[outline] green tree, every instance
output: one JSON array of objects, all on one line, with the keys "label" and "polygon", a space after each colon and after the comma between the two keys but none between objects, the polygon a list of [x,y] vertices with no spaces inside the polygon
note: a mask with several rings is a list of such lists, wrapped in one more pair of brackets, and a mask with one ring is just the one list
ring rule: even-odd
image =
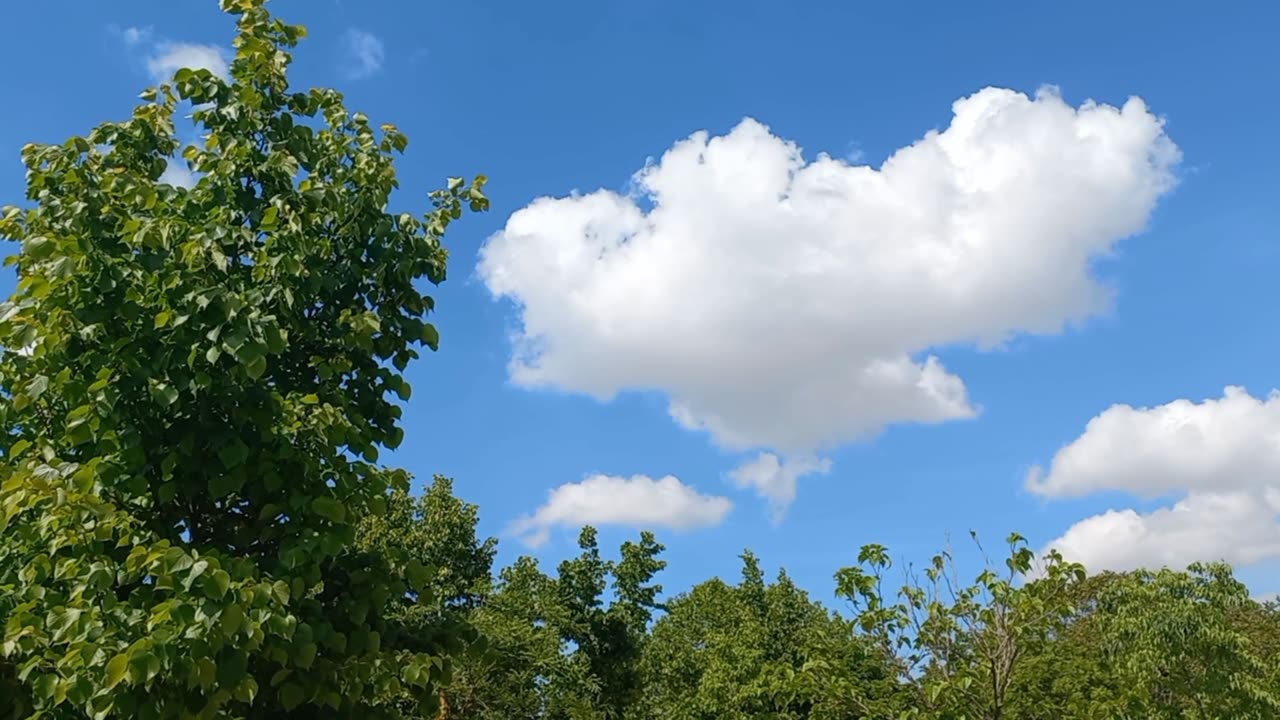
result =
[{"label": "green tree", "polygon": [[[580,555],[559,565],[557,583],[561,600],[568,612],[567,623],[562,627],[565,640],[575,648],[575,654],[585,659],[591,675],[599,684],[598,706],[606,719],[623,718],[640,697],[642,690],[639,663],[652,611],[659,608],[656,599],[662,588],[651,581],[667,564],[658,558],[663,549],[650,532],[642,533],[639,541],[622,544],[619,562],[602,561],[598,549],[596,531],[587,526],[579,537]],[[604,594],[611,578],[614,598],[604,606]]]},{"label": "green tree", "polygon": [[415,497],[403,489],[395,489],[388,498],[384,512],[362,518],[357,531],[356,547],[372,552],[407,557],[425,570],[419,597],[409,604],[410,598],[396,598],[403,612],[426,613],[457,616],[480,605],[492,584],[491,572],[498,541],[491,537],[480,540],[476,533],[479,508],[454,496],[452,479],[436,475],[423,495]]},{"label": "green tree", "polygon": [[[961,584],[949,552],[934,556],[922,583],[911,572],[895,596],[890,596],[883,586],[892,563],[887,550],[881,545],[865,545],[858,556],[859,565],[837,571],[837,593],[855,607],[857,628],[880,648],[884,657],[894,665],[898,679],[912,696],[903,718],[966,718],[993,720],[1018,716],[1010,712],[1015,687],[1028,655],[1038,653],[1067,626],[1073,612],[1074,588],[1086,578],[1083,566],[1065,562],[1055,551],[1048,554],[1039,568],[1033,568],[1035,559],[1022,537],[1014,533],[1008,540],[1010,553],[1003,573],[987,566],[970,585]],[[875,716],[897,715],[895,707],[871,707]]]},{"label": "green tree", "polygon": [[[385,513],[364,517],[358,527],[356,546],[381,555],[404,558],[422,569],[423,581],[416,596],[404,596],[390,599],[387,638],[396,646],[455,659],[440,677],[444,685],[453,683],[453,671],[462,652],[484,653],[487,643],[479,638],[469,616],[483,602],[493,583],[491,576],[497,541],[492,537],[481,540],[477,537],[478,507],[455,497],[451,479],[437,475],[424,494],[417,497],[402,489],[395,490],[389,498]],[[398,703],[407,708],[412,707],[412,694],[403,694]]]},{"label": "green tree", "polygon": [[1272,599],[1265,601],[1254,601],[1247,603],[1231,613],[1232,625],[1237,631],[1242,633],[1249,639],[1250,648],[1264,665],[1270,669],[1272,680],[1269,687],[1280,687],[1280,600]]},{"label": "green tree", "polygon": [[[1020,535],[1009,538],[1010,553],[1004,574],[985,568],[972,585],[961,585],[949,554],[935,557],[921,584],[912,575],[894,598],[887,598],[882,583],[891,564],[883,546],[864,546],[858,567],[842,569],[837,575],[839,593],[853,602],[859,627],[896,666],[900,683],[911,695],[903,717],[1052,720],[1061,719],[1159,718],[1173,720],[1280,717],[1276,650],[1280,629],[1274,609],[1253,602],[1225,564],[1193,565],[1185,572],[1168,570],[1086,575],[1084,569],[1050,552],[1038,568]],[[877,708],[876,716],[898,716],[893,707]]]},{"label": "green tree", "polygon": [[1228,565],[1219,563],[1191,565],[1185,573],[1168,569],[1132,572],[1109,584],[1100,595],[1095,613],[1109,666],[1121,677],[1127,708],[1132,715],[1149,718],[1254,719],[1280,717],[1280,689],[1277,685],[1274,661],[1266,658],[1265,635],[1245,624],[1246,613],[1259,607],[1248,595],[1247,587],[1234,578]]},{"label": "green tree", "polygon": [[486,641],[488,651],[462,659],[447,690],[451,718],[458,720],[533,720],[543,718],[583,720],[600,717],[596,703],[600,689],[585,656],[572,652],[566,645],[563,629],[570,624],[570,613],[562,601],[556,579],[543,573],[534,559],[523,556],[499,573],[494,591],[467,616]]},{"label": "green tree", "polygon": [[657,621],[645,649],[646,704],[643,716],[656,720],[745,719],[749,718],[826,719],[867,717],[864,705],[891,703],[895,679],[872,647],[856,634],[852,624],[815,603],[782,572],[774,584],[766,584],[755,555],[744,553],[742,582],[733,587],[716,578],[700,584],[671,601],[667,614]]},{"label": "green tree", "polygon": [[[405,472],[377,465],[379,448],[394,448],[403,437],[394,396],[409,397],[402,371],[421,344],[435,349],[438,333],[423,319],[434,303],[414,283],[445,279],[444,230],[465,209],[487,209],[481,183],[451,179],[422,218],[385,211],[397,182],[392,158],[407,142],[396,129],[348,112],[336,90],[290,91],[285,73],[303,29],[271,18],[260,0],[222,0],[239,24],[228,82],[204,70],[180,70],[170,83],[147,91],[130,119],[103,124],[62,144],[24,146],[30,207],[0,212],[0,236],[20,243],[17,291],[0,309],[0,428],[0,658],[0,689],[49,717],[373,717],[398,715],[402,708],[381,701],[411,688],[414,715],[430,711],[448,659],[382,641],[398,600],[437,581],[414,558],[353,548],[357,518],[381,513],[389,490],[407,488]],[[189,101],[204,143],[181,148],[172,120],[179,101]],[[159,181],[167,161],[187,162],[200,179],[188,190]]]},{"label": "green tree", "polygon": [[1052,641],[1024,658],[1024,669],[1011,691],[1011,718],[1275,718],[1277,677],[1274,650],[1280,627],[1276,617],[1265,605],[1251,601],[1225,565],[1194,565],[1185,572],[1169,570],[1098,574],[1078,585],[1074,616]]},{"label": "green tree", "polygon": [[479,602],[465,611],[466,621],[480,633],[485,651],[461,657],[446,692],[450,719],[499,720],[523,719],[588,720],[631,717],[645,689],[639,666],[653,610],[659,609],[661,588],[652,581],[666,564],[658,558],[663,548],[649,532],[622,545],[618,561],[603,559],[594,529],[587,527],[580,533],[580,554],[559,564],[555,578],[545,574],[533,558],[523,557],[501,571],[492,588]]}]

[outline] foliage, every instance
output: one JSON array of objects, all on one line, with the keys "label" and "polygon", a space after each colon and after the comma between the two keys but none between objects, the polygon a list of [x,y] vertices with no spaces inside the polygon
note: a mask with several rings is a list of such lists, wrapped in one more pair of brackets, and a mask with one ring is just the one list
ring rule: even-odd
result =
[{"label": "foliage", "polygon": [[1277,659],[1274,642],[1280,635],[1280,618],[1268,607],[1250,600],[1225,565],[1194,565],[1185,572],[1168,570],[1096,575],[1077,586],[1076,611],[1069,625],[1038,654],[1026,658],[1026,669],[1013,689],[1010,717],[1045,718],[1102,718],[1125,717],[1158,718],[1257,718],[1277,716]]},{"label": "foliage", "polygon": [[[580,555],[559,564],[555,578],[542,574],[533,558],[521,558],[501,573],[494,592],[470,617],[492,651],[464,662],[459,669],[459,681],[448,689],[453,718],[625,718],[639,702],[644,688],[640,672],[640,661],[652,612],[660,607],[656,599],[662,589],[652,581],[666,564],[658,558],[664,548],[648,532],[622,545],[617,562],[601,558],[594,528],[584,528],[579,539]],[[612,596],[606,604],[605,595],[611,588]]]},{"label": "foliage", "polygon": [[766,586],[756,557],[749,552],[743,555],[743,577],[736,587],[715,579],[700,584],[670,602],[668,613],[655,624],[644,657],[647,684],[645,716],[656,719],[834,718],[857,717],[863,704],[888,701],[895,692],[891,673],[867,642],[856,636],[851,623],[823,609],[781,571],[776,582]]},{"label": "foliage", "polygon": [[1051,552],[1038,561],[1018,535],[1009,537],[1009,556],[1000,574],[988,566],[971,585],[962,585],[950,553],[943,553],[891,598],[882,589],[891,564],[886,548],[867,545],[860,554],[861,565],[837,572],[838,595],[854,603],[851,619],[825,610],[782,573],[768,584],[754,555],[747,551],[737,586],[712,578],[665,602],[654,579],[663,568],[660,545],[649,534],[622,546],[618,561],[602,558],[594,529],[583,529],[579,554],[546,575],[532,558],[522,557],[489,579],[493,542],[476,540],[476,508],[451,498],[449,483],[439,478],[421,501],[398,496],[387,514],[366,526],[421,550],[419,561],[467,568],[443,594],[468,600],[430,605],[483,635],[482,650],[457,656],[440,719],[590,719],[679,720],[767,718],[791,720],[850,720],[854,718],[1044,719],[1275,717],[1274,690],[1280,667],[1280,611],[1249,600],[1225,566],[1090,576]]},{"label": "foliage", "polygon": [[[856,624],[894,665],[898,678],[915,695],[903,717],[938,718],[1000,718],[1006,715],[1010,687],[1018,673],[1020,657],[1042,646],[1064,626],[1071,613],[1071,587],[1086,577],[1082,566],[1066,563],[1054,552],[1047,557],[1042,577],[1025,584],[1017,583],[1032,570],[1034,556],[1020,535],[1009,537],[1010,554],[1004,574],[986,567],[972,584],[962,587],[949,552],[935,556],[924,572],[926,581],[922,584],[912,575],[895,598],[886,597],[883,587],[886,572],[892,564],[886,549],[876,544],[863,547],[858,558],[860,565],[837,572],[837,593],[851,602],[858,614]],[[869,708],[872,715],[884,714],[893,708]]]},{"label": "foliage", "polygon": [[[437,475],[422,497],[415,497],[399,488],[389,496],[385,513],[363,517],[357,529],[356,547],[381,555],[405,558],[423,571],[418,596],[393,598],[389,601],[387,638],[395,646],[454,659],[441,675],[442,683],[452,683],[453,668],[462,653],[484,654],[486,645],[469,621],[469,613],[482,603],[492,584],[491,573],[497,542],[495,538],[477,539],[478,508],[455,497],[451,479]],[[407,711],[414,706],[411,693],[402,692],[392,701]]]},{"label": "foliage", "polygon": [[[479,606],[490,589],[492,568],[497,542],[493,537],[480,541],[476,534],[478,507],[454,497],[451,479],[437,475],[424,494],[416,498],[403,489],[397,489],[389,496],[384,513],[363,517],[357,529],[355,547],[377,554],[404,558],[422,570],[417,596],[391,598],[392,615],[400,622],[411,625],[412,629],[406,629],[406,642],[425,640],[424,633],[439,631],[443,627],[465,624],[466,612]],[[457,641],[458,636],[442,637],[442,642]]]},{"label": "foliage", "polygon": [[1192,565],[1185,573],[1167,569],[1088,577],[1083,568],[1050,551],[1038,567],[1023,538],[1015,534],[1009,538],[1010,556],[1001,575],[988,567],[967,587],[957,581],[953,559],[946,552],[934,558],[922,584],[911,577],[895,599],[885,597],[882,582],[891,563],[883,546],[864,546],[858,566],[837,573],[838,593],[854,603],[859,627],[895,665],[900,682],[913,696],[899,714],[894,706],[868,707],[869,715],[924,718],[1026,719],[1075,718],[1260,718],[1280,716],[1276,638],[1280,637],[1280,618],[1274,610],[1252,601],[1226,565]]},{"label": "foliage", "polygon": [[543,573],[534,559],[523,556],[500,572],[494,593],[469,617],[488,642],[490,652],[462,661],[447,692],[451,718],[494,720],[546,718],[598,718],[594,703],[599,694],[599,682],[591,676],[586,657],[568,650],[562,630],[571,623],[568,610],[560,601],[557,580]]},{"label": "foliage", "polygon": [[[1280,687],[1276,683],[1275,657],[1268,659],[1255,649],[1254,637],[1242,627],[1243,614],[1258,608],[1225,564],[1193,564],[1185,573],[1168,570],[1133,572],[1107,587],[1099,599],[1096,615],[1105,655],[1111,659],[1111,667],[1121,677],[1128,713],[1150,718],[1271,718],[1280,716]],[[1276,627],[1272,626],[1269,634],[1274,638]]]},{"label": "foliage", "polygon": [[605,560],[600,554],[595,530],[585,527],[579,538],[580,554],[560,564],[554,577],[544,574],[534,559],[524,556],[492,576],[496,540],[477,537],[478,508],[455,497],[450,479],[437,476],[419,499],[402,492],[391,494],[386,512],[361,521],[356,544],[369,552],[402,554],[424,567],[424,593],[413,603],[397,603],[390,612],[391,636],[418,643],[417,650],[447,654],[452,660],[443,690],[439,718],[623,718],[638,702],[643,686],[638,669],[649,622],[661,590],[652,580],[665,564],[658,557],[663,549],[649,533],[622,545],[618,561]]},{"label": "foliage", "polygon": [[[447,659],[384,638],[402,597],[433,588],[419,558],[352,548],[357,518],[381,513],[388,490],[407,488],[406,473],[377,465],[379,450],[401,442],[400,410],[388,394],[408,399],[410,389],[400,373],[422,344],[435,349],[438,334],[423,318],[433,307],[414,282],[444,280],[446,255],[439,238],[461,211],[486,209],[481,184],[452,179],[423,218],[384,210],[397,183],[392,158],[407,142],[392,125],[375,129],[362,113],[348,113],[335,90],[289,91],[285,73],[302,29],[269,17],[260,0],[222,0],[239,25],[229,82],[202,70],[179,70],[171,83],[148,91],[129,120],[105,123],[58,146],[25,146],[29,209],[7,208],[0,217],[0,236],[19,242],[17,291],[0,311],[0,395],[0,489],[0,689],[45,717],[375,717],[401,714],[378,699],[409,691],[412,715],[430,711]],[[180,148],[172,119],[180,101],[190,102],[204,143]],[[177,153],[200,178],[190,189],[163,184],[160,174]]]}]

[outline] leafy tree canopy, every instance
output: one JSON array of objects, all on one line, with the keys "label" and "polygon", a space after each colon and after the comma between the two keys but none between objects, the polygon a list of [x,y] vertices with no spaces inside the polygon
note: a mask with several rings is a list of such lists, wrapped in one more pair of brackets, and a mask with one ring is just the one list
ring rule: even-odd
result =
[{"label": "leafy tree canopy", "polygon": [[[438,333],[424,318],[434,305],[417,283],[445,279],[444,231],[465,210],[486,210],[482,176],[471,183],[452,178],[421,217],[386,210],[397,183],[393,158],[408,142],[395,128],[347,111],[334,89],[291,90],[285,74],[303,29],[271,17],[260,0],[222,0],[239,25],[229,81],[202,70],[179,70],[171,82],[145,92],[133,115],[57,145],[24,146],[29,206],[0,212],[0,236],[19,243],[17,292],[0,307],[0,455],[0,657],[0,676],[20,707],[50,717],[380,717],[403,712],[379,699],[409,693],[412,713],[432,708],[447,659],[383,640],[398,599],[434,588],[420,557],[353,548],[357,519],[382,513],[389,490],[407,490],[407,474],[378,464],[379,449],[396,447],[403,438],[396,400],[410,397],[402,371],[420,346],[437,347]],[[180,101],[190,102],[203,142],[183,147],[175,136],[174,115]],[[200,180],[189,189],[159,180],[170,161],[186,162]]]}]

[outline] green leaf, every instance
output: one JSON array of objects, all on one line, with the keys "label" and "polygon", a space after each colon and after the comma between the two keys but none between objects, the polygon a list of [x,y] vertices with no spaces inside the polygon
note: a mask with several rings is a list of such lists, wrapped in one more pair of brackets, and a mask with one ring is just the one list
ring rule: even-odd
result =
[{"label": "green leaf", "polygon": [[35,696],[40,699],[52,703],[52,699],[56,691],[58,682],[58,675],[47,673],[38,676],[34,684]]},{"label": "green leaf", "polygon": [[262,218],[259,224],[260,228],[267,231],[274,230],[277,226],[279,210],[274,206],[269,206],[263,213]]},{"label": "green leaf", "polygon": [[259,689],[258,683],[251,677],[246,677],[237,688],[234,696],[238,701],[252,705],[257,696]]},{"label": "green leaf", "polygon": [[167,310],[156,313],[154,321],[154,328],[159,329],[168,325],[172,318],[172,313]]},{"label": "green leaf", "polygon": [[128,656],[122,653],[116,655],[108,661],[105,669],[106,675],[105,684],[108,689],[113,689],[124,679],[128,670],[129,662]]},{"label": "green leaf", "polygon": [[23,254],[32,259],[37,261],[47,259],[52,255],[56,248],[55,244],[46,237],[33,237],[26,240],[22,243]]},{"label": "green leaf", "polygon": [[316,657],[318,649],[317,645],[313,642],[308,642],[299,646],[295,652],[294,661],[299,667],[306,669],[311,667]]},{"label": "green leaf", "polygon": [[201,559],[195,561],[183,583],[183,588],[189,591],[197,580],[207,571],[210,566],[209,561]]},{"label": "green leaf", "polygon": [[283,331],[276,327],[267,327],[263,332],[266,346],[269,353],[278,354],[283,352],[287,347],[287,334]]},{"label": "green leaf", "polygon": [[305,700],[305,694],[302,688],[296,684],[290,682],[283,685],[280,689],[278,694],[282,705],[286,711],[292,711],[299,707]]},{"label": "green leaf", "polygon": [[231,604],[224,608],[221,615],[221,624],[224,635],[228,638],[232,638],[239,633],[244,624],[245,618],[243,609],[237,604]]},{"label": "green leaf", "polygon": [[48,388],[49,382],[48,378],[43,375],[38,375],[27,383],[23,390],[23,394],[32,401],[36,400],[43,395]]},{"label": "green leaf", "polygon": [[272,586],[272,595],[275,600],[282,605],[288,605],[291,596],[289,584],[282,580],[276,580]]},{"label": "green leaf", "polygon": [[420,592],[426,588],[431,578],[431,572],[421,561],[414,559],[406,566],[406,578],[413,590]]},{"label": "green leaf", "polygon": [[236,471],[229,471],[214,475],[209,479],[208,492],[215,499],[225,498],[242,490],[247,479],[244,473]]},{"label": "green leaf", "polygon": [[279,687],[292,673],[292,669],[284,668],[275,672],[270,680],[270,687]]},{"label": "green leaf", "polygon": [[153,399],[163,407],[169,407],[175,404],[179,397],[179,392],[175,387],[167,383],[160,382],[160,383],[153,382],[151,388],[151,392]]},{"label": "green leaf", "polygon": [[66,439],[72,446],[76,446],[88,443],[93,440],[93,430],[89,423],[82,419],[67,425]]},{"label": "green leaf", "polygon": [[224,570],[219,568],[209,572],[204,581],[204,588],[206,596],[213,600],[220,600],[225,597],[230,588],[231,580],[230,575]]},{"label": "green leaf", "polygon": [[214,661],[210,658],[204,657],[197,660],[197,675],[198,681],[201,687],[209,688],[214,684],[218,668]]},{"label": "green leaf", "polygon": [[258,379],[265,373],[267,366],[267,360],[265,356],[259,355],[252,358],[245,366],[246,372],[251,379]]},{"label": "green leaf", "polygon": [[149,682],[159,674],[162,668],[162,664],[159,658],[149,650],[144,649],[132,653],[129,660],[130,672],[131,676],[139,684]]},{"label": "green leaf", "polygon": [[248,458],[250,450],[248,446],[237,438],[230,443],[222,447],[218,452],[218,456],[224,468],[231,470],[241,465]]},{"label": "green leaf", "polygon": [[439,335],[438,331],[432,323],[424,323],[421,338],[421,342],[428,346],[432,351],[438,351],[439,345]]},{"label": "green leaf", "polygon": [[312,502],[312,510],[319,515],[334,523],[342,523],[346,517],[346,508],[341,502],[331,497],[325,496],[318,496]]}]

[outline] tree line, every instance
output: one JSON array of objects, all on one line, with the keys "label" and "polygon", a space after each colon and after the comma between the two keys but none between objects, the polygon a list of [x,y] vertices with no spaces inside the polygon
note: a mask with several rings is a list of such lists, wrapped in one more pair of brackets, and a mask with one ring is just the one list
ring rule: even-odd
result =
[{"label": "tree line", "polygon": [[590,526],[579,535],[579,554],[547,573],[529,556],[493,572],[496,540],[476,537],[477,507],[455,497],[450,479],[437,477],[421,498],[395,494],[388,514],[362,524],[361,547],[402,550],[432,570],[430,604],[407,605],[399,612],[411,634],[425,636],[438,627],[470,627],[475,644],[454,658],[439,718],[569,718],[842,720],[856,718],[1268,718],[1280,711],[1280,604],[1253,601],[1225,564],[1194,565],[1188,569],[1091,574],[1054,554],[1036,559],[1019,536],[1009,537],[1005,562],[963,582],[949,553],[938,554],[922,572],[894,571],[885,547],[864,546],[855,564],[834,573],[838,613],[808,596],[782,571],[770,582],[753,553],[743,552],[740,577],[705,581],[667,600],[661,592],[662,547],[649,532],[621,545],[615,559],[605,559]]},{"label": "tree line", "polygon": [[[17,287],[0,312],[0,718],[603,718],[1261,718],[1280,717],[1280,610],[1254,601],[1225,565],[1095,576],[1053,554],[1037,559],[1015,534],[1005,560],[963,583],[946,552],[918,571],[894,568],[884,547],[870,545],[832,578],[841,614],[813,600],[783,573],[769,581],[748,551],[739,578],[709,580],[670,598],[661,591],[662,545],[645,532],[606,559],[591,528],[582,530],[579,554],[548,573],[529,557],[495,570],[495,541],[476,537],[477,508],[455,497],[446,478],[413,497],[408,473],[378,460],[404,440],[401,404],[412,396],[402,372],[422,349],[439,347],[427,286],[445,280],[448,254],[441,241],[452,221],[489,208],[484,177],[449,179],[418,214],[390,210],[404,134],[347,109],[339,91],[289,87],[290,53],[306,32],[269,14],[262,0],[220,0],[238,26],[228,78],[189,68],[144,93],[132,115],[56,145],[25,145],[26,203],[0,210],[0,237],[19,245],[5,262],[17,270]],[[174,126],[181,107],[200,130],[200,142],[183,145]],[[161,180],[169,163],[185,163],[197,182],[182,188]],[[466,76],[464,61],[445,70]]]}]

